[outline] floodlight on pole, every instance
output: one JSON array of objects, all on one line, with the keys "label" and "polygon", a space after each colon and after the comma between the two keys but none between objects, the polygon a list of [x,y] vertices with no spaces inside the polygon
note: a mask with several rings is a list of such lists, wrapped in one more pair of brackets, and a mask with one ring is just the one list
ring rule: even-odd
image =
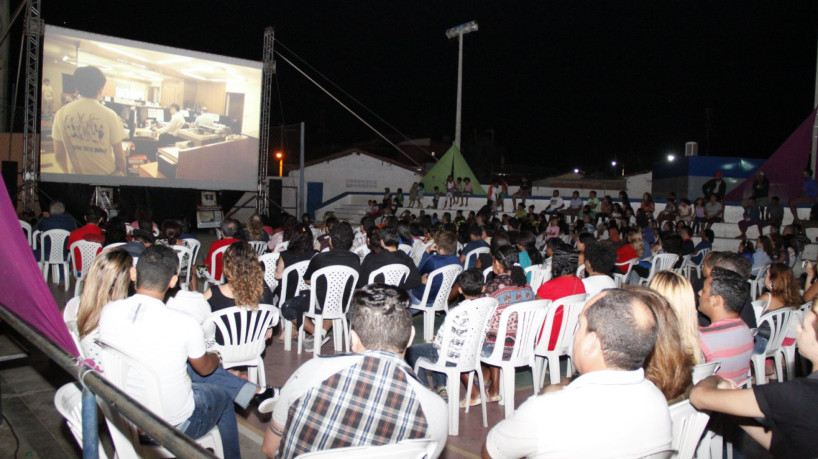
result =
[{"label": "floodlight on pole", "polygon": [[462,74],[463,52],[463,35],[467,33],[473,32],[478,30],[478,25],[475,21],[471,21],[446,30],[446,37],[450,39],[458,37],[459,43],[458,66],[457,100],[455,136],[455,144],[459,149],[461,144],[461,121],[462,99]]},{"label": "floodlight on pole", "polygon": [[283,177],[283,156],[284,156],[282,151],[276,151],[275,153],[275,157],[279,162],[279,177]]}]

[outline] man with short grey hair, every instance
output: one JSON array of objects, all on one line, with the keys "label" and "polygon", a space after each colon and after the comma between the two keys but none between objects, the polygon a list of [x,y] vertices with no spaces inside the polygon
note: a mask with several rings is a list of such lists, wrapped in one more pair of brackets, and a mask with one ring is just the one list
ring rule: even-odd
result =
[{"label": "man with short grey hair", "polygon": [[43,232],[54,229],[62,229],[70,232],[76,229],[76,224],[73,218],[69,215],[65,214],[65,205],[61,201],[53,200],[49,207],[49,212],[43,212],[43,216],[37,223],[34,228],[34,230],[38,230]]}]

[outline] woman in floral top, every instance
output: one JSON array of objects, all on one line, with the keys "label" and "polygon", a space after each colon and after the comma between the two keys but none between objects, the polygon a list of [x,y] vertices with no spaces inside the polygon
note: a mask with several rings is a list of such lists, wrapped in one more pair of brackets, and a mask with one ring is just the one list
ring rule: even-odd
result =
[{"label": "woman in floral top", "polygon": [[[494,249],[492,253],[494,278],[486,285],[484,295],[498,299],[498,305],[492,318],[482,351],[482,356],[488,356],[493,352],[499,330],[501,312],[510,305],[535,299],[535,294],[527,283],[524,271],[519,265],[518,250],[512,246],[503,246]],[[483,364],[483,372],[487,387],[486,391],[487,401],[499,401],[501,398],[499,394],[500,368]],[[517,316],[513,315],[508,319],[503,358],[506,359],[510,358],[516,336],[517,324]],[[480,396],[473,393],[471,403],[480,404]]]}]

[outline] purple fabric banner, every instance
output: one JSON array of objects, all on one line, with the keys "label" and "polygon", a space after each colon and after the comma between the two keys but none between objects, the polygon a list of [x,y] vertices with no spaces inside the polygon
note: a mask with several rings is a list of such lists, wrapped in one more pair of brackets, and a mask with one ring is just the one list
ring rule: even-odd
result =
[{"label": "purple fabric banner", "polygon": [[[763,171],[770,182],[770,197],[779,196],[782,204],[787,203],[789,199],[798,195],[802,186],[802,172],[808,165],[811,148],[812,131],[817,109],[810,114],[798,127],[763,164],[757,171]],[[756,175],[752,176],[726,194],[726,201],[740,201],[752,194],[751,188]]]},{"label": "purple fabric banner", "polygon": [[0,245],[0,301],[10,310],[68,352],[78,356],[76,347],[63,320],[62,315],[53,298],[20,226],[19,221],[3,182],[0,197],[0,233],[4,242]]}]

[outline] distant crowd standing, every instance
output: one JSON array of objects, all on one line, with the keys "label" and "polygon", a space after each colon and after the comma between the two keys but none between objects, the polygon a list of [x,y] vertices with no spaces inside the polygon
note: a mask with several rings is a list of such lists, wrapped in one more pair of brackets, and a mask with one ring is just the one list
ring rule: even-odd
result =
[{"label": "distant crowd standing", "polygon": [[[818,359],[818,311],[811,303],[818,293],[814,263],[798,263],[809,241],[799,220],[782,228],[783,210],[760,173],[744,206],[739,251],[715,252],[712,245],[723,218],[725,185],[719,172],[701,188],[703,194],[694,204],[671,193],[659,213],[649,192],[634,206],[625,192],[599,198],[594,190],[583,200],[578,191],[563,199],[557,189],[542,210],[526,203],[533,189],[527,179],[511,196],[502,180],[491,184],[486,204],[478,211],[453,210],[473,199],[470,180],[449,177],[445,190],[436,189],[431,206],[424,207],[424,184],[411,184],[407,206],[401,187],[370,203],[368,214],[353,225],[328,213],[320,224],[309,218],[252,216],[244,223],[227,218],[185,290],[178,285],[185,276],[173,246],[199,247],[195,235],[176,219],[154,224],[149,208],[138,209],[131,224],[91,206],[79,228],[56,200],[37,228],[71,228],[70,240],[98,241],[104,249],[88,265],[74,331],[84,354],[104,374],[103,343],[127,352],[159,374],[168,411],[162,417],[193,439],[217,426],[221,435],[225,457],[240,457],[234,405],[272,414],[261,450],[269,457],[294,457],[308,452],[352,446],[378,446],[414,439],[430,440],[436,457],[447,444],[448,403],[466,407],[506,400],[499,367],[484,360],[496,353],[509,359],[520,340],[519,316],[504,322],[503,314],[539,300],[554,302],[579,295],[581,305],[570,325],[568,306],[554,312],[553,325],[536,324],[535,346],[552,350],[563,333],[578,376],[547,386],[486,432],[483,457],[642,457],[670,449],[672,433],[669,406],[683,402],[710,413],[713,430],[733,442],[742,430],[776,456],[816,457],[818,450],[811,433],[818,431],[818,417],[809,409],[818,398],[818,373],[809,369]],[[233,307],[256,311],[261,303],[280,306],[281,321],[292,323],[293,337],[269,328],[265,335],[267,352],[284,352],[274,343],[302,335],[305,349],[320,350],[330,339],[331,320],[314,320],[304,314],[322,307],[337,290],[349,305],[350,355],[310,358],[280,387],[258,386],[222,368],[222,356],[211,347],[226,338],[201,326],[212,313]],[[465,337],[479,335],[480,373],[486,388],[468,387],[467,373],[452,381],[445,373],[414,368],[420,361],[452,366],[466,353]],[[444,299],[449,311],[429,342],[416,338],[412,317]],[[779,345],[803,356],[788,364],[783,379],[769,358],[761,369],[751,363]],[[718,362],[716,373],[693,385],[694,366]],[[332,283],[314,275],[328,270],[349,273],[346,282]],[[199,276],[219,281],[200,294],[195,279]],[[775,339],[778,323],[792,323],[783,340]],[[258,253],[277,253],[274,264],[261,264]],[[513,214],[502,214],[504,197],[512,197]],[[755,244],[745,240],[747,229],[760,228]],[[136,400],[146,400],[145,392],[128,386]],[[462,400],[448,400],[455,384]],[[449,270],[459,273],[446,281],[439,273]],[[440,199],[453,211],[436,212]],[[390,269],[404,273],[391,281]],[[812,189],[805,179],[805,200]]]}]

